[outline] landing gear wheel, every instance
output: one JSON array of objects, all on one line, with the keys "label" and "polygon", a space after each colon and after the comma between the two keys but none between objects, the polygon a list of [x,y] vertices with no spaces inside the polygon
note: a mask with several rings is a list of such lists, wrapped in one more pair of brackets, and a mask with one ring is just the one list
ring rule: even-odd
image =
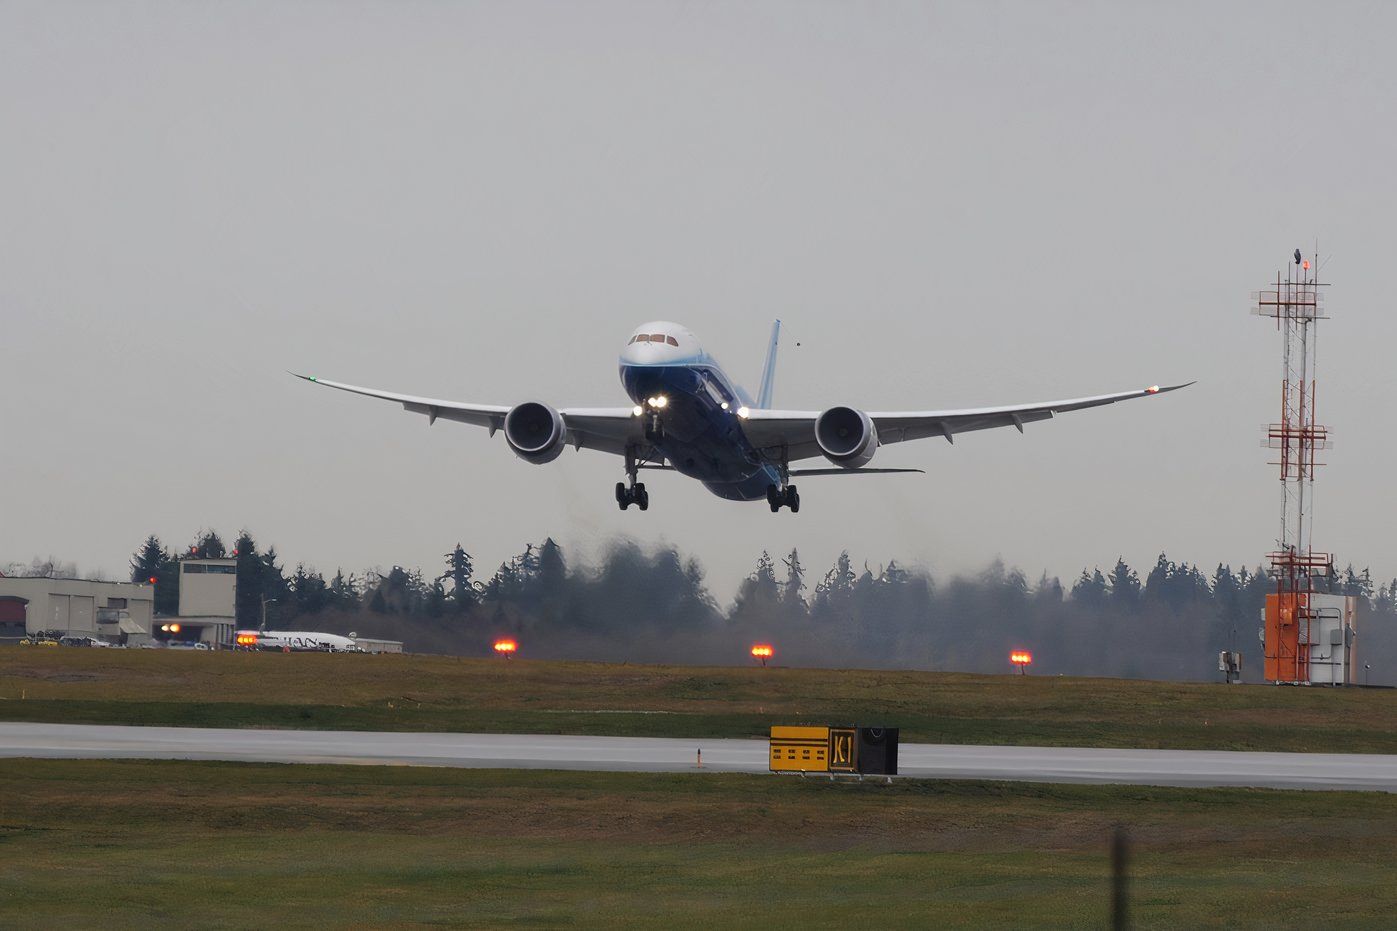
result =
[{"label": "landing gear wheel", "polygon": [[768,485],[767,492],[767,498],[771,512],[774,513],[778,512],[784,503],[783,497],[781,493],[775,485]]},{"label": "landing gear wheel", "polygon": [[637,483],[632,491],[632,496],[641,511],[647,511],[649,503],[648,492],[643,483]]},{"label": "landing gear wheel", "polygon": [[792,513],[798,513],[800,509],[800,498],[796,486],[790,484],[785,490],[785,503]]},{"label": "landing gear wheel", "polygon": [[618,505],[621,510],[625,511],[632,502],[632,496],[624,482],[617,482],[615,489],[615,495]]}]

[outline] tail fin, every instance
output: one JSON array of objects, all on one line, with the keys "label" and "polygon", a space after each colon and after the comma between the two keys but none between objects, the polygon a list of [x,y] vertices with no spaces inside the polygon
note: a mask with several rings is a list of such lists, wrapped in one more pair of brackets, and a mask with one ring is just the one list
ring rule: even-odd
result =
[{"label": "tail fin", "polygon": [[758,409],[769,409],[773,401],[773,393],[778,345],[781,322],[778,318],[774,321],[769,344],[763,368],[756,403]]}]

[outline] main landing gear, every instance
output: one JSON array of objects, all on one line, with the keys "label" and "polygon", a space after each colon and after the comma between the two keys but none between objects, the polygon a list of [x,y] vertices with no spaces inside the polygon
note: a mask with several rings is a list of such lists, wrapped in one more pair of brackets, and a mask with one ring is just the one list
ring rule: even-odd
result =
[{"label": "main landing gear", "polygon": [[636,504],[641,511],[648,511],[649,499],[644,483],[632,483],[629,487],[623,482],[617,482],[615,491],[617,503],[622,511],[626,510],[632,504]]},{"label": "main landing gear", "polygon": [[798,513],[800,508],[800,500],[796,485],[786,485],[783,489],[773,485],[769,485],[767,491],[767,499],[772,512],[776,513],[784,506],[789,508],[792,513]]},{"label": "main landing gear", "polygon": [[[648,511],[649,499],[645,485],[637,481],[638,473],[641,463],[640,451],[633,447],[628,447],[625,454],[625,468],[628,481],[616,483],[615,494],[619,508],[624,511],[632,504],[636,504],[641,511]],[[652,453],[646,453],[647,459]]]}]

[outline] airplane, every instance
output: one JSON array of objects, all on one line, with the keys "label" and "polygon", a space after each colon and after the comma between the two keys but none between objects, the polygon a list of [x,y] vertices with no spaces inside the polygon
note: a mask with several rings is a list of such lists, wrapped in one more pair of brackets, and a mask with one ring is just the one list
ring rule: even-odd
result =
[{"label": "airplane", "polygon": [[[520,458],[535,465],[553,461],[569,446],[623,456],[626,481],[616,484],[615,496],[619,509],[649,510],[649,494],[639,475],[642,470],[674,471],[701,482],[714,495],[736,501],[766,500],[772,512],[800,510],[800,494],[790,479],[803,476],[923,472],[913,468],[873,468],[868,465],[881,445],[938,436],[953,444],[957,434],[997,427],[1015,427],[1022,433],[1027,423],[1051,419],[1058,414],[1173,391],[1192,383],[1056,401],[970,409],[878,412],[838,405],[822,411],[775,409],[772,404],[781,321],[774,321],[756,398],[732,381],[688,328],[660,320],[638,326],[619,354],[620,380],[633,405],[613,408],[555,408],[539,401],[526,401],[510,407],[427,398],[366,388],[293,373],[296,377],[331,388],[400,403],[405,410],[427,416],[429,425],[443,419],[487,428],[491,436],[502,430],[508,447]],[[819,457],[828,460],[829,467],[791,468],[791,464]]]},{"label": "airplane", "polygon": [[235,632],[235,642],[238,646],[250,649],[292,652],[310,651],[333,652],[346,652],[358,650],[354,638],[320,632],[306,631],[274,631],[240,630]]}]

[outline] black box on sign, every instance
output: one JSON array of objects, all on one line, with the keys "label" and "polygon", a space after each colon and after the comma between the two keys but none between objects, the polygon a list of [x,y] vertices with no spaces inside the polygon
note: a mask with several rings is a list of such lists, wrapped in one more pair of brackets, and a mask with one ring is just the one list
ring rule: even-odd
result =
[{"label": "black box on sign", "polygon": [[869,775],[897,775],[899,728],[866,727],[857,728],[857,769],[859,773]]}]

